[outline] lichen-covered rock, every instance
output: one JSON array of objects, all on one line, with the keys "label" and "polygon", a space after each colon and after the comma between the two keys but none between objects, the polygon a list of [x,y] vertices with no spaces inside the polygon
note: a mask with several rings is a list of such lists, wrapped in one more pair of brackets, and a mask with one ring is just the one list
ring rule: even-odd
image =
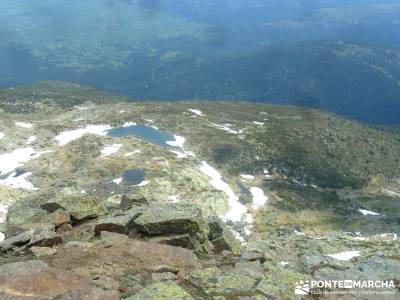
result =
[{"label": "lichen-covered rock", "polygon": [[58,252],[57,251],[55,248],[47,247],[37,247],[35,246],[30,248],[31,252],[37,257],[48,256],[54,255]]},{"label": "lichen-covered rock", "polygon": [[104,217],[97,220],[94,230],[95,230],[95,235],[99,235],[102,231],[105,231],[119,233],[124,234],[128,232],[128,225],[131,221],[133,217],[124,215],[123,216],[111,217]]},{"label": "lichen-covered rock", "polygon": [[208,236],[209,240],[214,240],[222,236],[224,229],[223,221],[217,216],[212,216],[208,218],[207,219],[207,224],[209,228],[209,232]]},{"label": "lichen-covered rock", "polygon": [[149,204],[149,202],[148,200],[142,193],[138,192],[134,194],[132,194],[122,195],[120,202],[120,208],[124,211],[131,209],[134,206],[140,206]]},{"label": "lichen-covered rock", "polygon": [[32,237],[35,231],[36,230],[31,229],[31,230],[26,231],[19,234],[6,239],[4,241],[0,242],[0,251],[4,252],[12,249],[17,247],[18,246],[24,245],[28,243]]},{"label": "lichen-covered rock", "polygon": [[212,296],[227,296],[231,297],[252,295],[254,292],[254,288],[259,279],[244,274],[240,274],[237,272],[223,272],[219,269],[215,267],[212,267],[200,270],[195,270],[185,279],[198,288],[206,294]]},{"label": "lichen-covered rock", "polygon": [[108,211],[104,203],[95,197],[89,196],[83,196],[77,197],[71,197],[63,199],[58,202],[64,210],[70,214],[71,218],[74,222],[81,222],[90,219],[106,215]]},{"label": "lichen-covered rock", "polygon": [[105,242],[110,245],[114,245],[122,243],[128,240],[128,236],[126,235],[113,232],[105,231],[101,231],[100,236],[101,234],[101,240]]},{"label": "lichen-covered rock", "polygon": [[153,281],[156,282],[173,281],[177,279],[176,275],[173,273],[169,272],[166,272],[162,273],[152,273],[151,276]]},{"label": "lichen-covered rock", "polygon": [[211,252],[212,246],[208,239],[208,227],[203,218],[202,212],[200,208],[194,205],[182,204],[162,204],[164,205],[151,206],[141,215],[134,221],[134,228],[140,232],[149,235],[169,235],[170,237],[173,235],[181,235],[171,239],[169,241],[164,239],[164,242],[168,243],[169,242],[182,247],[194,249],[199,252]]},{"label": "lichen-covered rock", "polygon": [[0,251],[4,252],[21,248],[29,248],[35,246],[51,247],[57,244],[62,242],[62,238],[59,234],[54,231],[54,226],[49,225],[45,225],[38,228],[23,232],[17,235],[5,240],[0,243]]},{"label": "lichen-covered rock", "polygon": [[139,217],[135,221],[135,228],[142,233],[153,235],[174,234],[179,234],[192,233],[206,230],[201,210],[197,207],[193,205],[164,204],[164,205],[151,206]]},{"label": "lichen-covered rock", "polygon": [[211,241],[212,245],[213,243],[214,251],[217,253],[221,252],[225,250],[230,251],[235,253],[239,253],[241,248],[241,244],[239,242],[236,238],[233,232],[229,227],[225,227],[221,236]]},{"label": "lichen-covered rock", "polygon": [[134,295],[125,299],[130,300],[144,300],[142,299],[151,300],[173,299],[176,300],[192,300],[193,298],[183,289],[176,284],[168,282],[167,283],[159,282],[160,283],[155,283],[142,289]]}]

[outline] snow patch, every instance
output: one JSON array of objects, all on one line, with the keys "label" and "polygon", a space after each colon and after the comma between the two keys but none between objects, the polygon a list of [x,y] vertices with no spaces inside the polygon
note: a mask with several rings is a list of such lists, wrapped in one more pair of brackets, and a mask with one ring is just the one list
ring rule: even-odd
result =
[{"label": "snow patch", "polygon": [[262,125],[266,124],[263,122],[253,121],[253,124],[262,126]]},{"label": "snow patch", "polygon": [[1,132],[0,133],[0,140],[4,138],[5,134]]},{"label": "snow patch", "polygon": [[252,187],[251,186],[250,191],[253,197],[253,203],[252,207],[256,209],[264,207],[265,203],[268,201],[268,197],[265,196],[264,191],[260,188],[256,187]]},{"label": "snow patch", "polygon": [[84,128],[68,131],[63,132],[56,136],[55,138],[59,145],[60,146],[64,146],[73,141],[82,137],[86,134],[92,134],[101,136],[105,136],[107,135],[107,131],[111,129],[112,128],[108,125],[89,125]]},{"label": "snow patch", "polygon": [[0,242],[1,242],[5,240],[5,236],[3,232],[0,232]]},{"label": "snow patch", "polygon": [[201,110],[197,109],[186,109],[189,111],[193,113],[198,116],[205,116],[202,112]]},{"label": "snow patch", "polygon": [[170,196],[168,197],[168,201],[170,201],[172,203],[176,203],[180,202],[179,196],[175,195]]},{"label": "snow patch", "polygon": [[36,136],[30,136],[27,140],[26,144],[28,144],[28,145],[32,144],[37,140]]},{"label": "snow patch", "polygon": [[29,129],[31,129],[33,126],[33,124],[29,123],[19,122],[15,122],[15,126],[22,128]]},{"label": "snow patch", "polygon": [[80,106],[75,106],[73,107],[79,110],[88,110],[88,107]]},{"label": "snow patch", "polygon": [[7,174],[14,171],[16,168],[20,167],[25,163],[33,159],[40,157],[42,153],[37,152],[31,147],[27,148],[23,148],[14,150],[10,153],[1,154],[0,157],[0,174]]},{"label": "snow patch", "polygon": [[17,173],[16,172],[12,172],[6,179],[0,180],[0,185],[8,186],[12,188],[30,190],[35,191],[33,190],[38,190],[38,188],[35,188],[32,183],[27,180],[28,177],[32,175],[32,173],[31,172],[27,172],[16,177]]},{"label": "snow patch", "polygon": [[148,185],[150,182],[151,181],[142,181],[142,182],[136,185],[133,186],[137,187],[140,187]]},{"label": "snow patch", "polygon": [[374,216],[379,216],[382,214],[377,213],[367,210],[363,209],[359,209],[360,212],[365,216],[369,215]]},{"label": "snow patch", "polygon": [[295,234],[301,236],[305,236],[305,233],[303,232],[297,231],[295,228],[294,232]]},{"label": "snow patch", "polygon": [[214,123],[211,123],[213,127],[215,127],[221,130],[234,134],[238,134],[241,132],[234,130],[228,127],[231,125],[228,124],[222,125]]},{"label": "snow patch", "polygon": [[255,179],[255,176],[251,175],[250,175],[243,174],[239,176],[244,179],[251,180]]},{"label": "snow patch", "polygon": [[113,184],[114,183],[118,185],[120,185],[122,182],[123,178],[117,178],[113,180]]},{"label": "snow patch", "polygon": [[133,122],[125,122],[123,125],[123,127],[137,126],[137,123]]},{"label": "snow patch", "polygon": [[352,258],[360,256],[361,251],[347,251],[343,252],[334,254],[327,254],[326,256],[336,259],[336,260],[345,261],[351,260]]},{"label": "snow patch", "polygon": [[118,152],[122,146],[122,144],[115,144],[108,146],[104,147],[101,151],[102,156],[104,157],[109,156]]},{"label": "snow patch", "polygon": [[167,141],[166,144],[167,144],[174,147],[178,147],[182,149],[183,149],[183,146],[185,142],[185,138],[184,137],[175,135],[174,138],[175,136],[175,141]]},{"label": "snow patch", "polygon": [[200,167],[201,172],[208,176],[211,180],[210,179],[210,184],[215,188],[225,193],[228,197],[228,202],[229,210],[225,215],[220,217],[226,220],[230,220],[234,222],[241,222],[243,215],[246,222],[250,224],[253,222],[252,216],[248,212],[246,206],[245,206],[239,202],[239,199],[229,185],[229,184],[224,181],[220,173],[206,162],[202,160]]},{"label": "snow patch", "polygon": [[124,153],[124,157],[134,156],[132,155],[137,154],[141,152],[141,150],[134,150],[136,151],[126,153],[125,155]]}]

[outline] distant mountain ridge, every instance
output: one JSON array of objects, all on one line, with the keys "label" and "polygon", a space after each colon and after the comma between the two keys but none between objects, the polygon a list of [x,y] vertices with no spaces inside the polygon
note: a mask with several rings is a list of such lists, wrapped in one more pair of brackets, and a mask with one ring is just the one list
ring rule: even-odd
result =
[{"label": "distant mountain ridge", "polygon": [[[161,65],[155,72],[155,77],[141,82],[148,87],[144,90],[140,84],[133,85],[129,93],[142,98],[175,99],[195,98],[206,99],[228,99],[247,100],[314,107],[339,113],[365,122],[395,124],[400,123],[400,51],[342,42],[310,42],[265,50],[251,55],[221,57],[210,61],[190,61]],[[173,86],[181,86],[174,90]]]}]

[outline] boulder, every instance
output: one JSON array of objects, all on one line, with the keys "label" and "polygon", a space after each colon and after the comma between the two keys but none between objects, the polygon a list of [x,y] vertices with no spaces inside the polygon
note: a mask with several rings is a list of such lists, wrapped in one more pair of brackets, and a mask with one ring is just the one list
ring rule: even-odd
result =
[{"label": "boulder", "polygon": [[3,241],[4,242],[0,242],[0,251],[5,252],[10,250],[19,249],[29,248],[35,246],[51,247],[63,241],[59,234],[55,233],[54,226],[48,225],[44,225],[38,228],[26,231]]},{"label": "boulder", "polygon": [[[180,238],[176,237],[169,241],[167,241],[183,247],[194,249],[199,252],[209,252],[213,248],[208,239],[208,227],[203,218],[201,209],[197,206],[185,204],[160,204],[156,206],[151,206],[134,221],[134,228],[140,232],[149,235],[174,235],[181,235]],[[189,242],[187,236],[183,236],[186,234],[189,235]]]},{"label": "boulder", "polygon": [[54,230],[54,226],[49,225],[45,225],[35,230],[33,235],[30,240],[25,246],[27,248],[34,246],[51,247],[57,244],[62,242],[62,239],[60,235]]},{"label": "boulder", "polygon": [[[104,203],[95,197],[91,196],[76,196],[72,197],[64,198],[56,202],[61,206],[57,209],[63,209],[69,213],[73,222],[78,223],[91,219],[105,215],[109,212],[108,211]],[[55,208],[59,206],[51,204]]]},{"label": "boulder", "polygon": [[128,240],[128,236],[126,235],[113,232],[105,231],[101,231],[100,235],[102,240],[106,242],[111,245],[116,245],[124,242]]},{"label": "boulder", "polygon": [[32,237],[35,231],[36,230],[31,229],[31,230],[26,231],[16,235],[4,240],[5,241],[0,242],[0,251],[3,252],[17,248],[22,246],[28,243]]},{"label": "boulder", "polygon": [[210,267],[203,269],[198,269],[191,272],[185,279],[190,283],[203,291],[207,295],[210,297],[215,296],[223,296],[231,299],[235,299],[240,296],[250,296],[254,293],[254,289],[259,279],[243,273],[238,270],[231,270],[223,272],[219,269],[215,267]]},{"label": "boulder", "polygon": [[59,209],[51,213],[49,217],[52,223],[55,227],[59,227],[65,224],[69,224],[71,223],[70,216],[67,212],[61,209]]},{"label": "boulder", "polygon": [[159,265],[152,267],[149,271],[153,273],[178,273],[179,271],[179,269],[175,267],[173,267],[169,265]]},{"label": "boulder", "polygon": [[46,202],[40,205],[40,207],[41,209],[46,211],[50,213],[52,213],[58,210],[64,210],[64,207],[59,203],[52,201],[48,202]]},{"label": "boulder", "polygon": [[130,297],[126,298],[126,300],[144,300],[142,299],[151,300],[169,299],[180,300],[192,300],[193,298],[183,289],[174,283],[168,282],[158,282],[160,283],[155,283],[142,289],[134,295]]},{"label": "boulder", "polygon": [[249,262],[258,261],[262,263],[263,263],[266,261],[266,257],[262,254],[254,251],[246,251],[240,255],[240,261],[247,261]]},{"label": "boulder", "polygon": [[55,255],[57,252],[57,250],[53,248],[49,247],[35,247],[35,246],[30,248],[31,252],[37,257],[48,256]]},{"label": "boulder", "polygon": [[179,235],[168,235],[149,237],[151,238],[146,239],[147,241],[152,243],[156,243],[174,246],[186,248],[190,249],[194,247],[193,246],[190,235],[188,234],[181,234]]},{"label": "boulder", "polygon": [[222,236],[224,229],[223,221],[217,216],[212,216],[208,218],[207,219],[207,224],[209,228],[209,232],[208,236],[209,240],[213,240],[218,238],[221,236]]},{"label": "boulder", "polygon": [[97,221],[94,229],[95,231],[95,235],[99,235],[102,231],[105,231],[119,233],[123,234],[128,233],[128,224],[132,221],[132,217],[128,215],[122,215],[124,216],[110,217],[105,217],[101,218]]},{"label": "boulder", "polygon": [[135,220],[135,228],[140,232],[151,235],[176,234],[182,234],[199,231],[203,228],[201,210],[194,206],[170,205],[158,205],[149,207],[144,213]]},{"label": "boulder", "polygon": [[138,192],[134,194],[122,195],[120,203],[120,208],[124,211],[128,210],[135,206],[140,206],[147,205],[150,203],[149,202],[145,196],[142,193]]},{"label": "boulder", "polygon": [[166,272],[162,273],[152,273],[151,276],[153,281],[156,282],[172,281],[177,280],[177,276],[173,273],[169,272]]},{"label": "boulder", "polygon": [[224,251],[224,250],[236,253],[240,250],[241,246],[239,242],[236,238],[233,232],[229,227],[225,227],[221,236],[211,241],[214,247],[214,252],[218,253]]}]

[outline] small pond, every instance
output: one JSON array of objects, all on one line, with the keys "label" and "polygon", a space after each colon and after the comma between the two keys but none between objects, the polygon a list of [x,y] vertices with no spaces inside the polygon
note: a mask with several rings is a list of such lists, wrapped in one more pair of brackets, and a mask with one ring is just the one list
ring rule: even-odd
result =
[{"label": "small pond", "polygon": [[145,170],[136,168],[137,169],[133,169],[125,171],[123,175],[123,181],[128,184],[135,185],[137,185],[143,182],[145,178],[146,173]]},{"label": "small pond", "polygon": [[108,130],[108,135],[114,137],[135,136],[140,138],[150,143],[161,146],[166,147],[172,147],[166,143],[169,141],[175,141],[174,135],[172,135],[147,125],[130,125],[132,126],[119,127]]}]

